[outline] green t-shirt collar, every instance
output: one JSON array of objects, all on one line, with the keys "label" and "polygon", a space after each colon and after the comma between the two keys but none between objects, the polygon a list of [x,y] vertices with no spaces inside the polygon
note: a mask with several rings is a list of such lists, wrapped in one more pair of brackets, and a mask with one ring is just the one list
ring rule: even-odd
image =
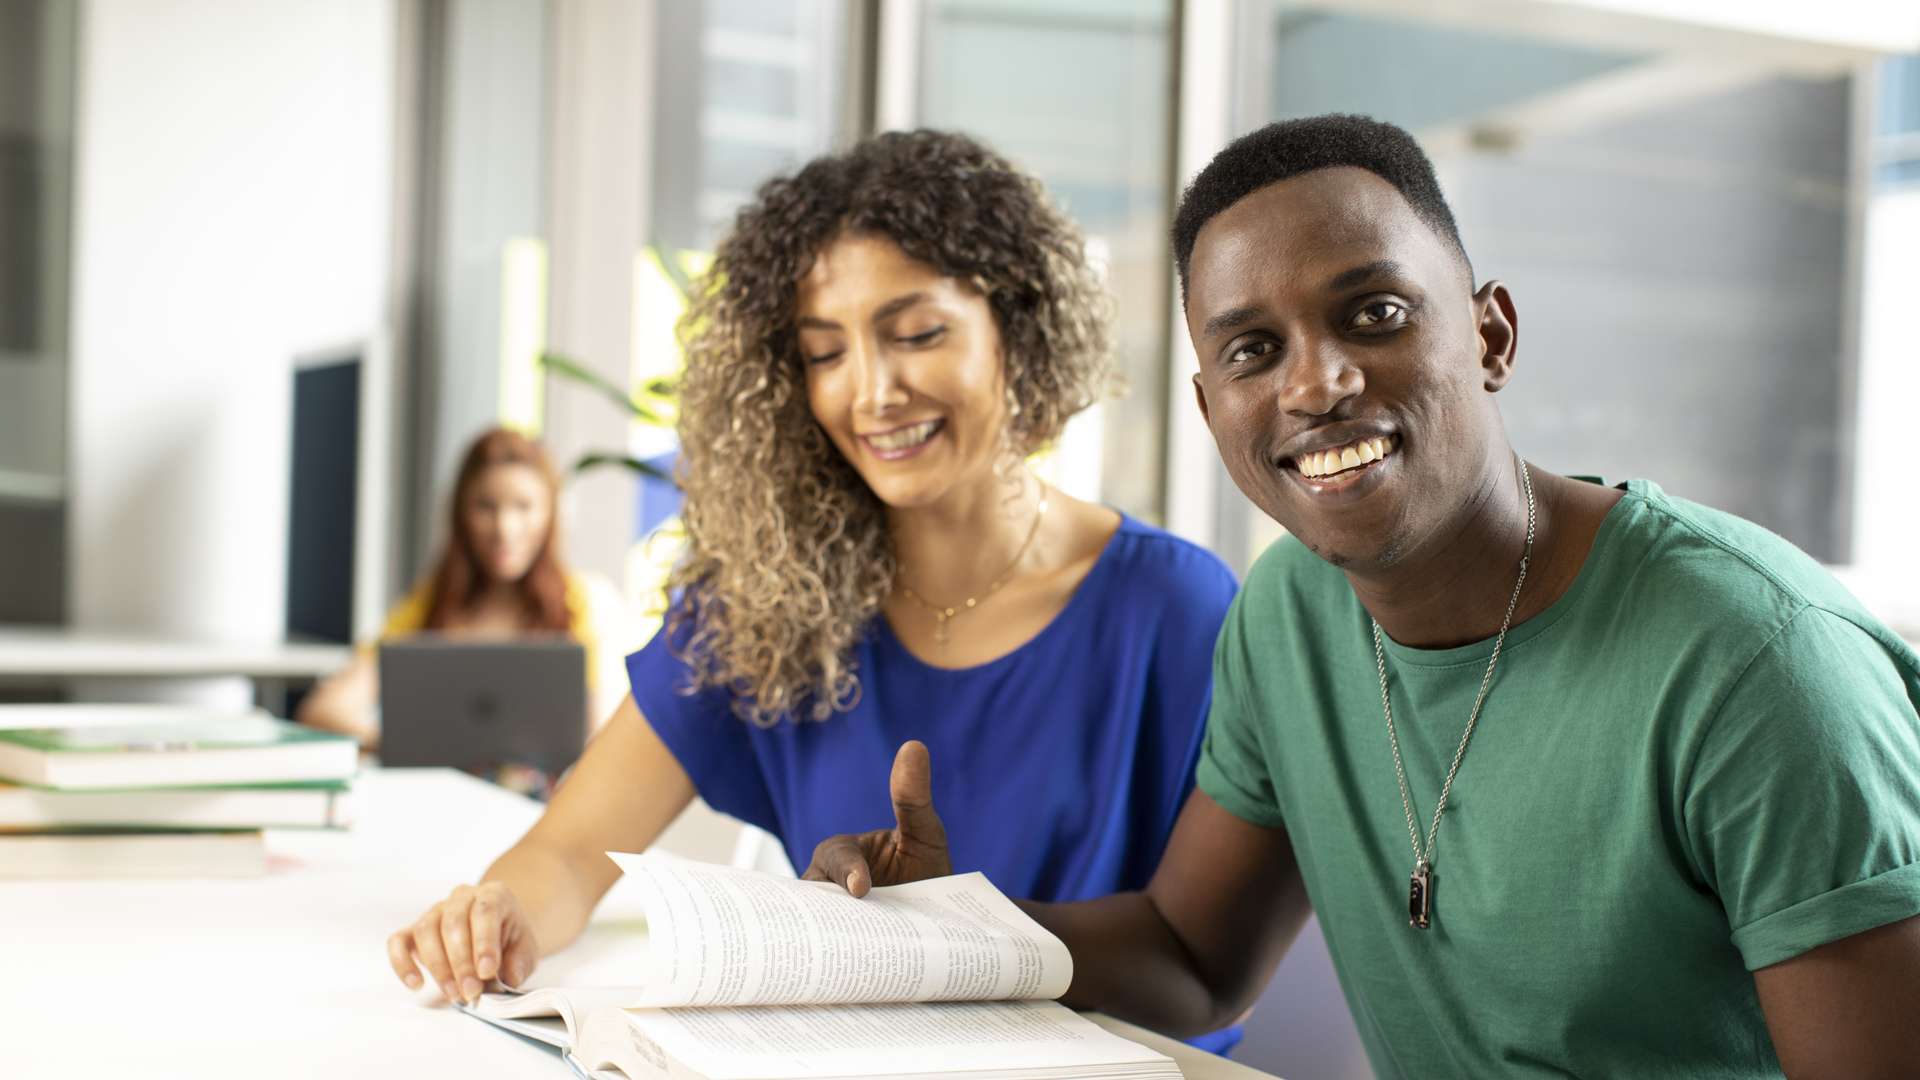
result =
[{"label": "green t-shirt collar", "polygon": [[[1614,537],[1634,511],[1628,504],[1664,497],[1657,483],[1638,478],[1620,485],[1627,495],[1608,511],[1596,535],[1585,562],[1568,590],[1545,610],[1508,631],[1505,649],[1512,650],[1545,632],[1579,604],[1591,581],[1603,574],[1597,567],[1610,556]],[[1382,641],[1386,652],[1398,663],[1421,667],[1441,668],[1472,663],[1484,663],[1490,658],[1498,635],[1462,645],[1441,649],[1424,649],[1401,645],[1383,632]],[[1600,477],[1574,475],[1569,478],[1607,486]]]}]

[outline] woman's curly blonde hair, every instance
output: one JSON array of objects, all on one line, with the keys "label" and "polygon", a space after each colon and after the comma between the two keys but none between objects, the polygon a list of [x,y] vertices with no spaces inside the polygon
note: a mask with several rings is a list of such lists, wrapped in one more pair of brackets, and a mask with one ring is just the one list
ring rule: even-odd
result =
[{"label": "woman's curly blonde hair", "polygon": [[1048,199],[1040,184],[970,137],[945,132],[886,133],[764,184],[719,245],[711,269],[697,283],[679,331],[686,358],[678,424],[687,554],[668,580],[679,599],[668,616],[670,640],[691,674],[687,692],[719,687],[730,693],[736,715],[766,727],[785,717],[823,719],[854,706],[860,689],[851,654],[892,588],[897,566],[880,501],[831,443],[810,411],[795,322],[797,286],[821,251],[842,234],[884,235],[911,257],[975,289],[987,299],[1000,332],[1009,405],[1007,449],[1023,457],[1056,439],[1068,419],[1111,389],[1110,300],[1086,260],[1081,232]]}]

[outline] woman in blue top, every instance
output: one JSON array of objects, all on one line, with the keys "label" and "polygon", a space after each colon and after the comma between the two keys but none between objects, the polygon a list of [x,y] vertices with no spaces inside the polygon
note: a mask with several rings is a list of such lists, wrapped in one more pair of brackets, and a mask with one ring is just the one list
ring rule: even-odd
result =
[{"label": "woman in blue top", "polygon": [[918,132],[881,136],[764,185],[722,243],[682,325],[687,361],[679,421],[687,553],[671,579],[677,600],[660,635],[627,661],[632,693],[587,750],[538,823],[473,886],[462,886],[388,941],[393,970],[412,988],[426,972],[449,998],[472,999],[493,976],[515,984],[578,933],[619,872],[602,852],[642,850],[695,798],[773,833],[802,866],[818,840],[862,828],[890,809],[889,791],[874,781],[905,740],[920,740],[941,760],[935,800],[970,831],[949,838],[956,862],[978,867],[1011,896],[1067,901],[1145,886],[1191,784],[1209,698],[1210,650],[1235,586],[1227,569],[1205,551],[1110,510],[1050,490],[1024,463],[1110,385],[1108,302],[1085,258],[1082,237],[1029,177],[960,135]]}]

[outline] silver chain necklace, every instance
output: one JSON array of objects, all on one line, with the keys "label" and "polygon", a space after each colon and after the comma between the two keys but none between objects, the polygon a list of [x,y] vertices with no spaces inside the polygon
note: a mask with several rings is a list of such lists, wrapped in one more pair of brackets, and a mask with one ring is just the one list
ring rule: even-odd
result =
[{"label": "silver chain necklace", "polygon": [[1492,680],[1526,577],[1535,537],[1535,503],[1528,465],[1522,458],[1519,465],[1527,502],[1527,532],[1519,572],[1504,618],[1470,715],[1446,776],[1423,847],[1415,820],[1390,703],[1382,635],[1377,621],[1371,621],[1381,694],[1399,788],[1415,859],[1409,890],[1409,918],[1412,928],[1429,929],[1433,915],[1433,855],[1438,826]]}]

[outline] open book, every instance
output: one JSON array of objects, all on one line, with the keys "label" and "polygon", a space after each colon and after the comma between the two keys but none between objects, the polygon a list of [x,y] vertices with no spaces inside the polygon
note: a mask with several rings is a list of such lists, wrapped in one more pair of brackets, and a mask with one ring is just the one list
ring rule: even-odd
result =
[{"label": "open book", "polygon": [[922,1077],[1180,1077],[1171,1058],[1107,1032],[1054,1001],[1071,982],[1071,958],[1064,946],[977,873],[877,889],[857,900],[836,886],[655,856],[613,854],[645,914],[646,929],[599,948],[583,963],[553,964],[519,993],[487,994],[469,1011],[484,1020],[561,1048],[582,1075],[640,1080]]}]

